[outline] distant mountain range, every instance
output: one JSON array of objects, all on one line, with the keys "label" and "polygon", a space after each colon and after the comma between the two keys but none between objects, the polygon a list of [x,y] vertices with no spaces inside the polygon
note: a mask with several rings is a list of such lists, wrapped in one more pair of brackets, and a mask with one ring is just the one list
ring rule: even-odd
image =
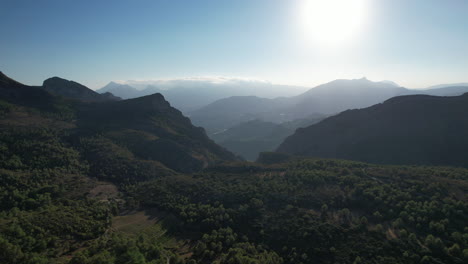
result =
[{"label": "distant mountain range", "polygon": [[451,87],[464,86],[468,86],[468,83],[451,83],[449,84],[442,84],[430,86],[425,89],[426,90],[442,88],[447,87]]},{"label": "distant mountain range", "polygon": [[420,91],[414,91],[410,94],[421,94],[437,96],[458,96],[468,92],[468,85],[466,86],[450,86],[438,88],[434,88]]},{"label": "distant mountain range", "polygon": [[411,164],[434,165],[467,166],[468,156],[468,93],[460,96],[446,97],[440,97],[425,95],[413,95],[396,97],[367,108],[356,110],[348,110],[306,128],[299,129],[281,144],[277,151],[290,154],[315,157],[348,159],[375,163],[396,164]]},{"label": "distant mountain range", "polygon": [[346,80],[336,80],[316,87],[311,89],[306,92],[296,96],[271,99],[248,96],[238,96],[222,99],[212,103],[200,109],[190,112],[189,115],[194,124],[204,127],[210,134],[215,132],[224,130],[243,122],[257,119],[269,122],[280,123],[301,119],[314,114],[331,115],[350,109],[357,109],[367,107],[384,101],[395,96],[417,94],[421,94],[445,96],[453,96],[462,94],[468,91],[468,86],[450,87],[422,90],[412,90],[397,86],[395,83],[387,81],[381,82],[372,82],[363,77],[362,79]]},{"label": "distant mountain range", "polygon": [[281,96],[291,96],[308,89],[304,87],[272,84],[264,81],[250,80],[230,78],[189,78],[187,79],[161,80],[159,81],[128,81],[124,83],[111,82],[102,88],[97,90],[98,93],[109,92],[124,99],[134,98],[157,93],[163,94],[168,101],[175,107],[184,112],[192,111],[220,99],[232,96],[258,96],[268,98],[273,98]]}]

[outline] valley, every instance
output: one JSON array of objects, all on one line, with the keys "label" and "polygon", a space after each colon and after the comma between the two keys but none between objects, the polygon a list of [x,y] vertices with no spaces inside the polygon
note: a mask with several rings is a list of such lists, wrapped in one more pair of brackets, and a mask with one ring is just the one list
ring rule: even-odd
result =
[{"label": "valley", "polygon": [[[272,150],[277,143],[279,152],[261,152],[256,162],[247,162],[214,143],[201,128],[194,127],[188,118],[157,94],[122,101],[111,96],[103,98],[78,84],[58,80],[52,93],[47,87],[24,86],[2,74],[0,81],[0,166],[1,185],[0,190],[0,260],[4,263],[310,263],[462,263],[467,259],[468,176],[463,149],[466,96],[440,97],[421,95],[400,96],[368,108],[347,111],[329,118],[319,117],[281,124],[256,120],[247,122],[215,135],[217,141],[243,148],[236,138],[244,138],[247,147],[257,148],[252,142],[266,142],[261,148]],[[412,130],[422,140],[434,141],[449,133],[451,141],[443,143],[452,151],[441,156],[430,156],[441,151],[443,146],[432,144],[423,154],[399,155],[386,145],[384,131],[377,131],[383,122],[391,127],[381,127],[396,139],[396,127],[402,127],[408,140]],[[354,138],[373,138],[360,129],[377,132],[383,139],[375,138],[372,144],[356,142],[353,148],[329,150],[317,146],[341,146],[340,137],[351,143]],[[352,151],[363,151],[359,144],[375,147],[369,156]],[[418,145],[396,145],[400,149],[422,148]],[[353,156],[336,156],[328,153],[348,153]],[[281,139],[292,133],[281,145]]]}]

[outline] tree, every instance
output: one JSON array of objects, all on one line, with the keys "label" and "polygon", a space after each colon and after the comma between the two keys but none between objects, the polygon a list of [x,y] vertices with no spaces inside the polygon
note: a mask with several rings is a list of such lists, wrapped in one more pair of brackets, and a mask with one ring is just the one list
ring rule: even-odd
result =
[{"label": "tree", "polygon": [[353,262],[353,264],[361,264],[362,262],[361,258],[358,256],[357,256]]}]

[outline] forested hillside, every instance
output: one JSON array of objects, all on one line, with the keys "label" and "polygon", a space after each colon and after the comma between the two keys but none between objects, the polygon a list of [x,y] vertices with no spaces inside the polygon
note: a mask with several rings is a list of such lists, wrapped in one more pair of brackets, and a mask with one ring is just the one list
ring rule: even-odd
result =
[{"label": "forested hillside", "polygon": [[[17,82],[1,74],[0,80],[0,175],[2,184],[0,188],[1,211],[0,216],[0,263],[35,263],[68,262],[78,249],[89,246],[90,242],[109,233],[112,228],[112,216],[119,213],[119,208],[131,208],[132,201],[122,199],[123,195],[116,187],[122,190],[138,182],[185,172],[197,171],[211,164],[227,160],[234,160],[234,156],[208,139],[203,130],[192,126],[189,120],[167,103],[160,94],[130,101],[91,103],[53,95],[39,87],[30,87]],[[124,242],[123,247],[129,246]]]},{"label": "forested hillside", "polygon": [[[385,166],[337,160],[293,160],[286,163],[270,165],[247,163],[227,164],[211,168],[197,174],[169,177],[138,185],[134,192],[136,199],[146,206],[156,207],[171,212],[181,220],[178,232],[194,234],[195,240],[193,251],[188,263],[462,263],[468,259],[468,235],[466,225],[468,218],[467,196],[468,186],[468,171],[464,169],[423,167]],[[264,157],[265,162],[272,158]]]}]

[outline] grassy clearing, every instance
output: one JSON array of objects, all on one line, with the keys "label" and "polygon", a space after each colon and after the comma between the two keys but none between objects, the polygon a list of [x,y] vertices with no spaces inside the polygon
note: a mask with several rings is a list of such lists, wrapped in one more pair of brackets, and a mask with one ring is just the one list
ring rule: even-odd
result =
[{"label": "grassy clearing", "polygon": [[147,210],[134,211],[124,215],[113,217],[112,230],[116,232],[121,232],[131,236],[148,235],[165,244],[165,249],[175,249],[184,246],[184,253],[188,252],[187,246],[189,243],[188,239],[175,236],[169,232],[168,228],[170,227],[174,220],[174,216],[168,213],[160,211],[156,209],[145,209]]}]

